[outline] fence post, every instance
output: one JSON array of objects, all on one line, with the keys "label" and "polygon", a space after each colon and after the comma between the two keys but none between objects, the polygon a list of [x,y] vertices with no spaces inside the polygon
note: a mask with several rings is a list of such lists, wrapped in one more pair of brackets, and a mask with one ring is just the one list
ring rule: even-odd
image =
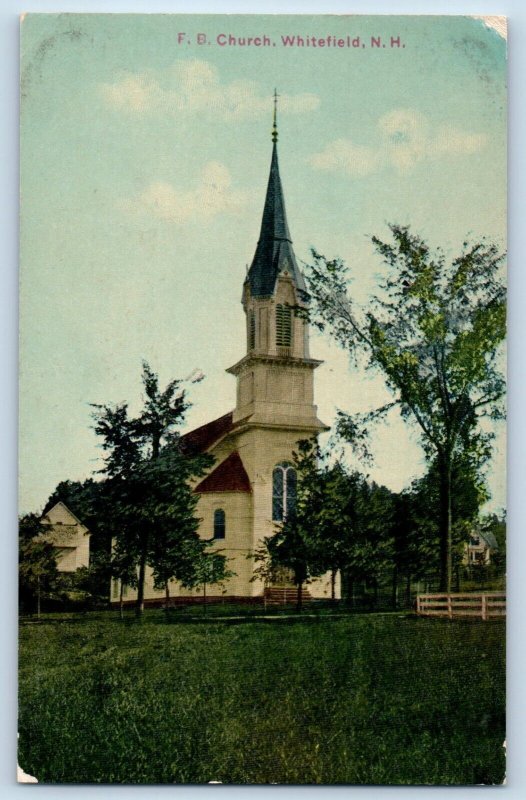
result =
[{"label": "fence post", "polygon": [[419,615],[421,611],[421,601],[420,596],[418,593],[416,598],[417,604],[417,614]]},{"label": "fence post", "polygon": [[452,599],[450,594],[448,594],[447,597],[447,603],[448,615],[449,619],[452,619]]},{"label": "fence post", "polygon": [[482,615],[482,619],[484,622],[487,618],[487,597],[486,593],[481,595],[482,602],[481,611]]}]

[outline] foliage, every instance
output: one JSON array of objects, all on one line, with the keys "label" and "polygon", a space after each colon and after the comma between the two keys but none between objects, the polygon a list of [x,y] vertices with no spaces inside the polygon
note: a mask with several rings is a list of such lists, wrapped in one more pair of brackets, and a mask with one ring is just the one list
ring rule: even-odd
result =
[{"label": "foliage", "polygon": [[58,501],[64,503],[70,510],[92,533],[92,544],[93,538],[98,539],[97,534],[103,522],[103,515],[99,511],[100,497],[100,483],[91,478],[81,482],[68,480],[59,482],[44,506],[43,514],[47,513]]},{"label": "foliage", "polygon": [[321,484],[318,463],[320,452],[318,444],[315,440],[302,440],[298,442],[298,451],[293,453],[293,461],[296,474],[296,496],[293,508],[289,509],[283,523],[279,524],[274,535],[265,538],[256,554],[257,572],[263,576],[269,576],[280,567],[290,571],[294,583],[297,587],[297,607],[300,611],[302,604],[302,586],[312,578],[320,575],[325,571],[318,540],[313,534],[325,499]]},{"label": "foliage", "polygon": [[[203,598],[206,603],[206,594],[207,586],[221,586],[227,579],[236,575],[233,571],[227,568],[227,563],[228,559],[219,551],[215,550],[208,550],[201,546],[198,551],[194,553],[186,576],[181,579],[182,584],[188,588],[192,588],[201,586],[203,589]],[[209,547],[215,546],[214,540],[207,540],[204,546]]]},{"label": "foliage", "polygon": [[49,531],[36,514],[28,514],[19,519],[19,593],[20,603],[23,609],[35,609],[40,617],[41,600],[50,596],[56,589],[58,577],[55,549],[52,544],[46,539],[46,535]]},{"label": "foliage", "polygon": [[452,785],[499,784],[504,778],[505,697],[504,622],[431,621],[393,614],[355,614],[338,620],[245,622],[242,626],[215,622],[170,624],[171,615],[148,609],[140,626],[130,617],[123,626],[112,613],[74,615],[70,621],[46,619],[46,626],[22,625],[20,635],[20,765],[42,783],[203,784],[213,780],[234,784],[434,784]]},{"label": "foliage", "polygon": [[341,464],[337,463],[325,474],[325,483],[329,500],[323,508],[317,533],[320,538],[320,547],[330,569],[339,569],[348,580],[371,579],[375,582],[391,563],[393,551],[392,535],[393,495],[389,490],[374,483],[369,483],[365,477],[356,471],[348,473]]},{"label": "foliage", "polygon": [[108,500],[103,481],[90,478],[82,482],[66,480],[59,483],[46,502],[43,514],[47,513],[57,502],[62,502],[90,531],[90,556],[89,567],[86,568],[72,581],[79,586],[79,591],[85,591],[91,602],[99,603],[107,602],[109,581],[113,573],[111,565],[111,547],[112,529],[109,523],[111,519],[111,506],[108,508]]},{"label": "foliage", "polygon": [[308,317],[320,330],[327,329],[356,362],[381,374],[393,398],[391,402],[366,414],[352,415],[339,412],[338,431],[362,455],[368,455],[367,438],[368,426],[397,406],[403,418],[418,423],[426,456],[436,464],[440,479],[440,497],[436,515],[439,520],[442,588],[450,591],[452,562],[452,470],[455,459],[487,452],[491,435],[481,430],[480,423],[483,417],[502,419],[505,382],[498,365],[497,353],[505,335],[505,291],[499,276],[504,257],[495,245],[484,241],[474,244],[465,243],[459,256],[448,262],[442,250],[432,253],[428,245],[406,227],[390,224],[392,242],[386,243],[374,236],[372,241],[384,264],[385,272],[378,295],[372,298],[366,310],[361,310],[348,293],[348,271],[339,259],[330,261],[315,252],[308,277],[310,308],[298,308],[297,313]]},{"label": "foliage", "polygon": [[144,601],[145,566],[151,566],[157,587],[168,586],[170,579],[187,580],[191,564],[190,555],[205,547],[197,533],[199,521],[195,515],[197,498],[190,485],[191,479],[202,475],[213,461],[207,454],[191,456],[180,451],[177,427],[182,423],[188,404],[180,381],[174,379],[161,391],[157,377],[145,362],[142,377],[145,396],[143,408],[138,416],[131,418],[127,404],[94,406],[95,431],[101,438],[105,456],[105,465],[102,471],[106,478],[103,483],[108,522],[114,541],[112,573],[128,582],[134,569],[138,570],[137,585],[138,591],[137,612],[142,613]]},{"label": "foliage", "polygon": [[[269,581],[278,565],[291,570],[294,583],[299,587],[314,577],[330,571],[332,575],[333,597],[335,576],[339,570],[347,581],[369,579],[375,582],[391,562],[393,549],[392,538],[393,494],[387,489],[370,482],[358,472],[348,472],[341,462],[328,463],[328,454],[322,452],[316,439],[298,441],[298,451],[292,454],[297,477],[297,494],[294,512],[290,514],[273,536],[266,539],[256,554],[257,575]],[[298,591],[298,603],[302,599]]]}]

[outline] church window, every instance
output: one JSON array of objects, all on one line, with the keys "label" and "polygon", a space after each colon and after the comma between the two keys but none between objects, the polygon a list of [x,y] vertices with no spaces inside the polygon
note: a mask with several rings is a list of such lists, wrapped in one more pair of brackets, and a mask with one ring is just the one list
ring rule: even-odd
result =
[{"label": "church window", "polygon": [[276,342],[277,346],[290,346],[292,341],[292,310],[290,306],[281,304],[278,304],[276,308]]},{"label": "church window", "polygon": [[222,509],[216,509],[214,512],[214,539],[225,539],[225,511]]},{"label": "church window", "polygon": [[251,310],[249,313],[249,349],[251,350],[255,348],[256,332],[256,323],[254,311]]},{"label": "church window", "polygon": [[297,480],[296,471],[290,463],[286,462],[282,462],[275,467],[273,471],[272,519],[275,521],[283,521],[294,512],[296,501],[296,490]]}]

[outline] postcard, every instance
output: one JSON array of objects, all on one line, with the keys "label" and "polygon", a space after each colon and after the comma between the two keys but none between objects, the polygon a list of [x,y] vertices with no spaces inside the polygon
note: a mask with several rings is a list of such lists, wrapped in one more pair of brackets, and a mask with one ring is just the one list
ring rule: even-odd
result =
[{"label": "postcard", "polygon": [[28,13],[21,18],[20,488],[19,781],[40,783],[458,785],[501,784],[505,775],[506,498],[505,494],[506,18],[473,16],[227,15]]}]

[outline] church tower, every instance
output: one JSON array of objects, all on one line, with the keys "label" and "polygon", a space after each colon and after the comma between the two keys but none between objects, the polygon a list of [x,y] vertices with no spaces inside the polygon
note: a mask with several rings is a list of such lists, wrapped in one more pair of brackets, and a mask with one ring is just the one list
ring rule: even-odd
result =
[{"label": "church tower", "polygon": [[[243,285],[242,302],[246,320],[246,352],[238,362],[227,370],[237,381],[237,398],[234,410],[182,436],[179,445],[187,453],[208,452],[215,458],[210,471],[193,489],[199,496],[197,510],[202,538],[216,540],[233,573],[223,588],[209,587],[209,598],[260,602],[266,592],[278,591],[281,603],[287,590],[293,592],[288,573],[276,579],[270,588],[254,578],[254,555],[264,538],[272,536],[294,507],[296,498],[296,474],[292,458],[300,440],[307,439],[328,428],[318,418],[313,395],[314,371],[321,362],[309,357],[308,323],[294,313],[294,307],[306,304],[305,282],[297,264],[287,221],[278,161],[275,94],[271,163],[259,238],[252,263]],[[311,583],[304,597],[321,598],[330,596],[330,576],[322,576]],[[202,591],[174,585],[170,595],[187,601]],[[152,575],[148,573],[146,597],[149,602],[162,602],[162,593],[155,589]]]},{"label": "church tower", "polygon": [[[296,475],[293,465],[293,452],[297,450],[299,440],[310,438],[328,428],[318,419],[313,393],[314,371],[322,362],[311,358],[309,352],[308,323],[294,312],[294,307],[304,305],[307,301],[305,281],[296,261],[287,220],[278,160],[276,114],[275,104],[272,137],[272,157],[259,238],[251,265],[243,285],[242,302],[246,318],[246,354],[227,371],[237,378],[237,398],[232,420],[237,452],[244,466],[251,488],[250,524],[245,547],[254,552],[264,537],[272,536],[295,503]],[[264,588],[255,581],[249,594],[259,596]],[[325,582],[321,579],[313,592],[326,593]]]},{"label": "church tower", "polygon": [[246,317],[246,355],[227,371],[237,377],[237,398],[233,421],[238,424],[249,417],[251,424],[273,427],[285,425],[291,429],[301,429],[305,438],[326,428],[317,418],[313,398],[313,371],[321,362],[309,357],[308,323],[293,312],[295,307],[306,303],[306,288],[303,276],[297,264],[287,221],[284,198],[279,169],[277,144],[276,99],[275,95],[272,156],[259,238],[254,257],[243,286],[242,302]]}]

